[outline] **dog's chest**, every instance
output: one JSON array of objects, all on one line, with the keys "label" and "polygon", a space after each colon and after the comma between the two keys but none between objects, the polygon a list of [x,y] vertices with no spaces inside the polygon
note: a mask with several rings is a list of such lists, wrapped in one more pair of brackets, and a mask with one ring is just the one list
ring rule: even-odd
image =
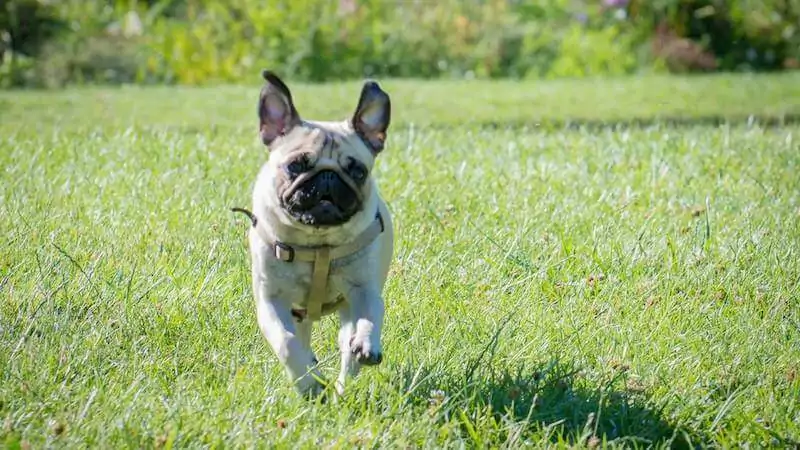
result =
[{"label": "dog's chest", "polygon": [[[312,285],[313,263],[301,262],[288,263],[281,261],[275,261],[267,268],[271,294],[276,298],[280,298],[291,303],[294,308],[305,309],[309,306]],[[320,286],[323,295],[321,296],[323,304],[331,304],[339,302],[344,296],[345,300],[350,287],[346,277],[342,270],[334,265],[330,270],[324,286]]]}]

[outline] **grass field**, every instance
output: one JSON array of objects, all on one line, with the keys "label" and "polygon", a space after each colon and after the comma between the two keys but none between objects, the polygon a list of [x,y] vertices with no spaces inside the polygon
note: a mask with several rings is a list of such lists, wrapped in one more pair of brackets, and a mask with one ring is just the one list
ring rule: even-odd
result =
[{"label": "grass field", "polygon": [[[800,74],[756,77],[731,76],[511,83],[386,81],[395,108],[389,143],[378,164],[378,183],[395,216],[397,236],[395,261],[388,285],[383,365],[364,371],[335,405],[304,402],[292,390],[257,327],[250,289],[245,220],[227,208],[250,205],[250,188],[267,151],[257,143],[255,105],[259,87],[75,89],[62,92],[0,92],[0,446],[133,448],[254,447],[286,448],[596,446],[800,446],[800,182]],[[306,87],[290,81],[300,113],[310,118],[346,117],[356,105],[358,83]],[[329,377],[337,372],[336,321],[329,316],[315,329],[315,348]]]}]

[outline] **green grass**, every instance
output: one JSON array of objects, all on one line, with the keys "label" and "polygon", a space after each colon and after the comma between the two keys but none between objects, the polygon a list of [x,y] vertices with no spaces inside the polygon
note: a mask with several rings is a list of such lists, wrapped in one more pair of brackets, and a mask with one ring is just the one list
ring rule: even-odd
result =
[{"label": "green grass", "polygon": [[[786,74],[753,76],[733,75],[696,76],[687,78],[658,76],[604,80],[569,80],[517,82],[513,81],[436,81],[394,80],[382,81],[382,85],[392,94],[394,126],[441,127],[459,126],[560,125],[565,122],[706,120],[710,119],[740,121],[747,120],[750,116],[767,121],[797,121],[800,117],[800,71]],[[152,126],[165,129],[191,128],[195,131],[232,127],[252,134],[260,76],[255,72],[252,86],[229,86],[213,88],[178,87],[139,87],[74,89],[43,95],[40,91],[0,92],[0,111],[3,119],[12,125],[21,123],[50,133],[52,127],[119,126]],[[324,85],[302,85],[289,81],[301,112],[327,117],[351,114],[357,100],[358,83],[335,83]]]},{"label": "green grass", "polygon": [[[136,448],[157,446],[196,447],[475,447],[583,445],[593,436],[617,446],[793,446],[800,440],[800,127],[788,120],[780,127],[737,122],[741,117],[786,118],[800,113],[799,75],[761,77],[732,76],[512,83],[386,81],[395,106],[389,145],[379,159],[378,182],[394,213],[397,230],[396,257],[388,285],[384,363],[351,383],[346,397],[336,404],[310,404],[294,394],[257,328],[250,288],[244,219],[227,211],[230,206],[249,206],[252,182],[267,154],[254,133],[257,87],[79,89],[60,92],[0,92],[0,354],[0,446]],[[303,86],[292,81],[300,113],[312,118],[344,117],[354,107],[359,85]],[[329,377],[336,373],[335,320],[327,317],[315,330],[315,346]],[[569,122],[639,121],[648,123],[625,127],[563,127]],[[736,119],[731,125],[703,125],[707,117]],[[691,118],[680,126],[661,122],[667,118]]]}]

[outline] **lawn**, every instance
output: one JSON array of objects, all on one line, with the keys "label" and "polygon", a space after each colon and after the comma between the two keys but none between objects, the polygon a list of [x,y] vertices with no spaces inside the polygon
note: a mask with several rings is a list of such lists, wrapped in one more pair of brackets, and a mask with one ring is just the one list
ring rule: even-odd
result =
[{"label": "lawn", "polygon": [[[385,81],[395,105],[389,143],[377,166],[378,183],[396,218],[396,255],[388,286],[383,365],[363,371],[340,401],[320,405],[297,397],[257,328],[250,286],[245,219],[228,211],[230,206],[250,206],[251,184],[267,154],[255,135],[258,85],[199,88],[89,88],[52,92],[0,92],[0,395],[0,447],[268,447],[273,448],[598,446],[800,446],[800,95],[800,74],[760,76],[651,77],[592,81],[461,82]],[[344,118],[356,106],[358,83],[306,86],[289,81],[299,112],[308,118]],[[315,330],[315,347],[326,375],[337,373],[336,320],[328,316]]]}]

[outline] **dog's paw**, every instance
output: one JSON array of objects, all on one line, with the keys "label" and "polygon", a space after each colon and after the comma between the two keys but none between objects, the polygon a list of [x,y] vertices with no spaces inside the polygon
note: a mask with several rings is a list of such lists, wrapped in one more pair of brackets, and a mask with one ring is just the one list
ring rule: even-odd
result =
[{"label": "dog's paw", "polygon": [[308,400],[314,400],[322,396],[324,401],[325,386],[321,383],[313,379],[313,382],[299,383],[296,386],[298,393],[304,398]]},{"label": "dog's paw", "polygon": [[313,370],[296,380],[295,387],[298,393],[303,397],[307,399],[316,399],[326,391],[326,384],[320,373],[315,370]]},{"label": "dog's paw", "polygon": [[374,349],[370,343],[368,338],[362,338],[352,337],[350,344],[350,350],[360,364],[371,366],[381,364],[383,357],[379,349]]}]

